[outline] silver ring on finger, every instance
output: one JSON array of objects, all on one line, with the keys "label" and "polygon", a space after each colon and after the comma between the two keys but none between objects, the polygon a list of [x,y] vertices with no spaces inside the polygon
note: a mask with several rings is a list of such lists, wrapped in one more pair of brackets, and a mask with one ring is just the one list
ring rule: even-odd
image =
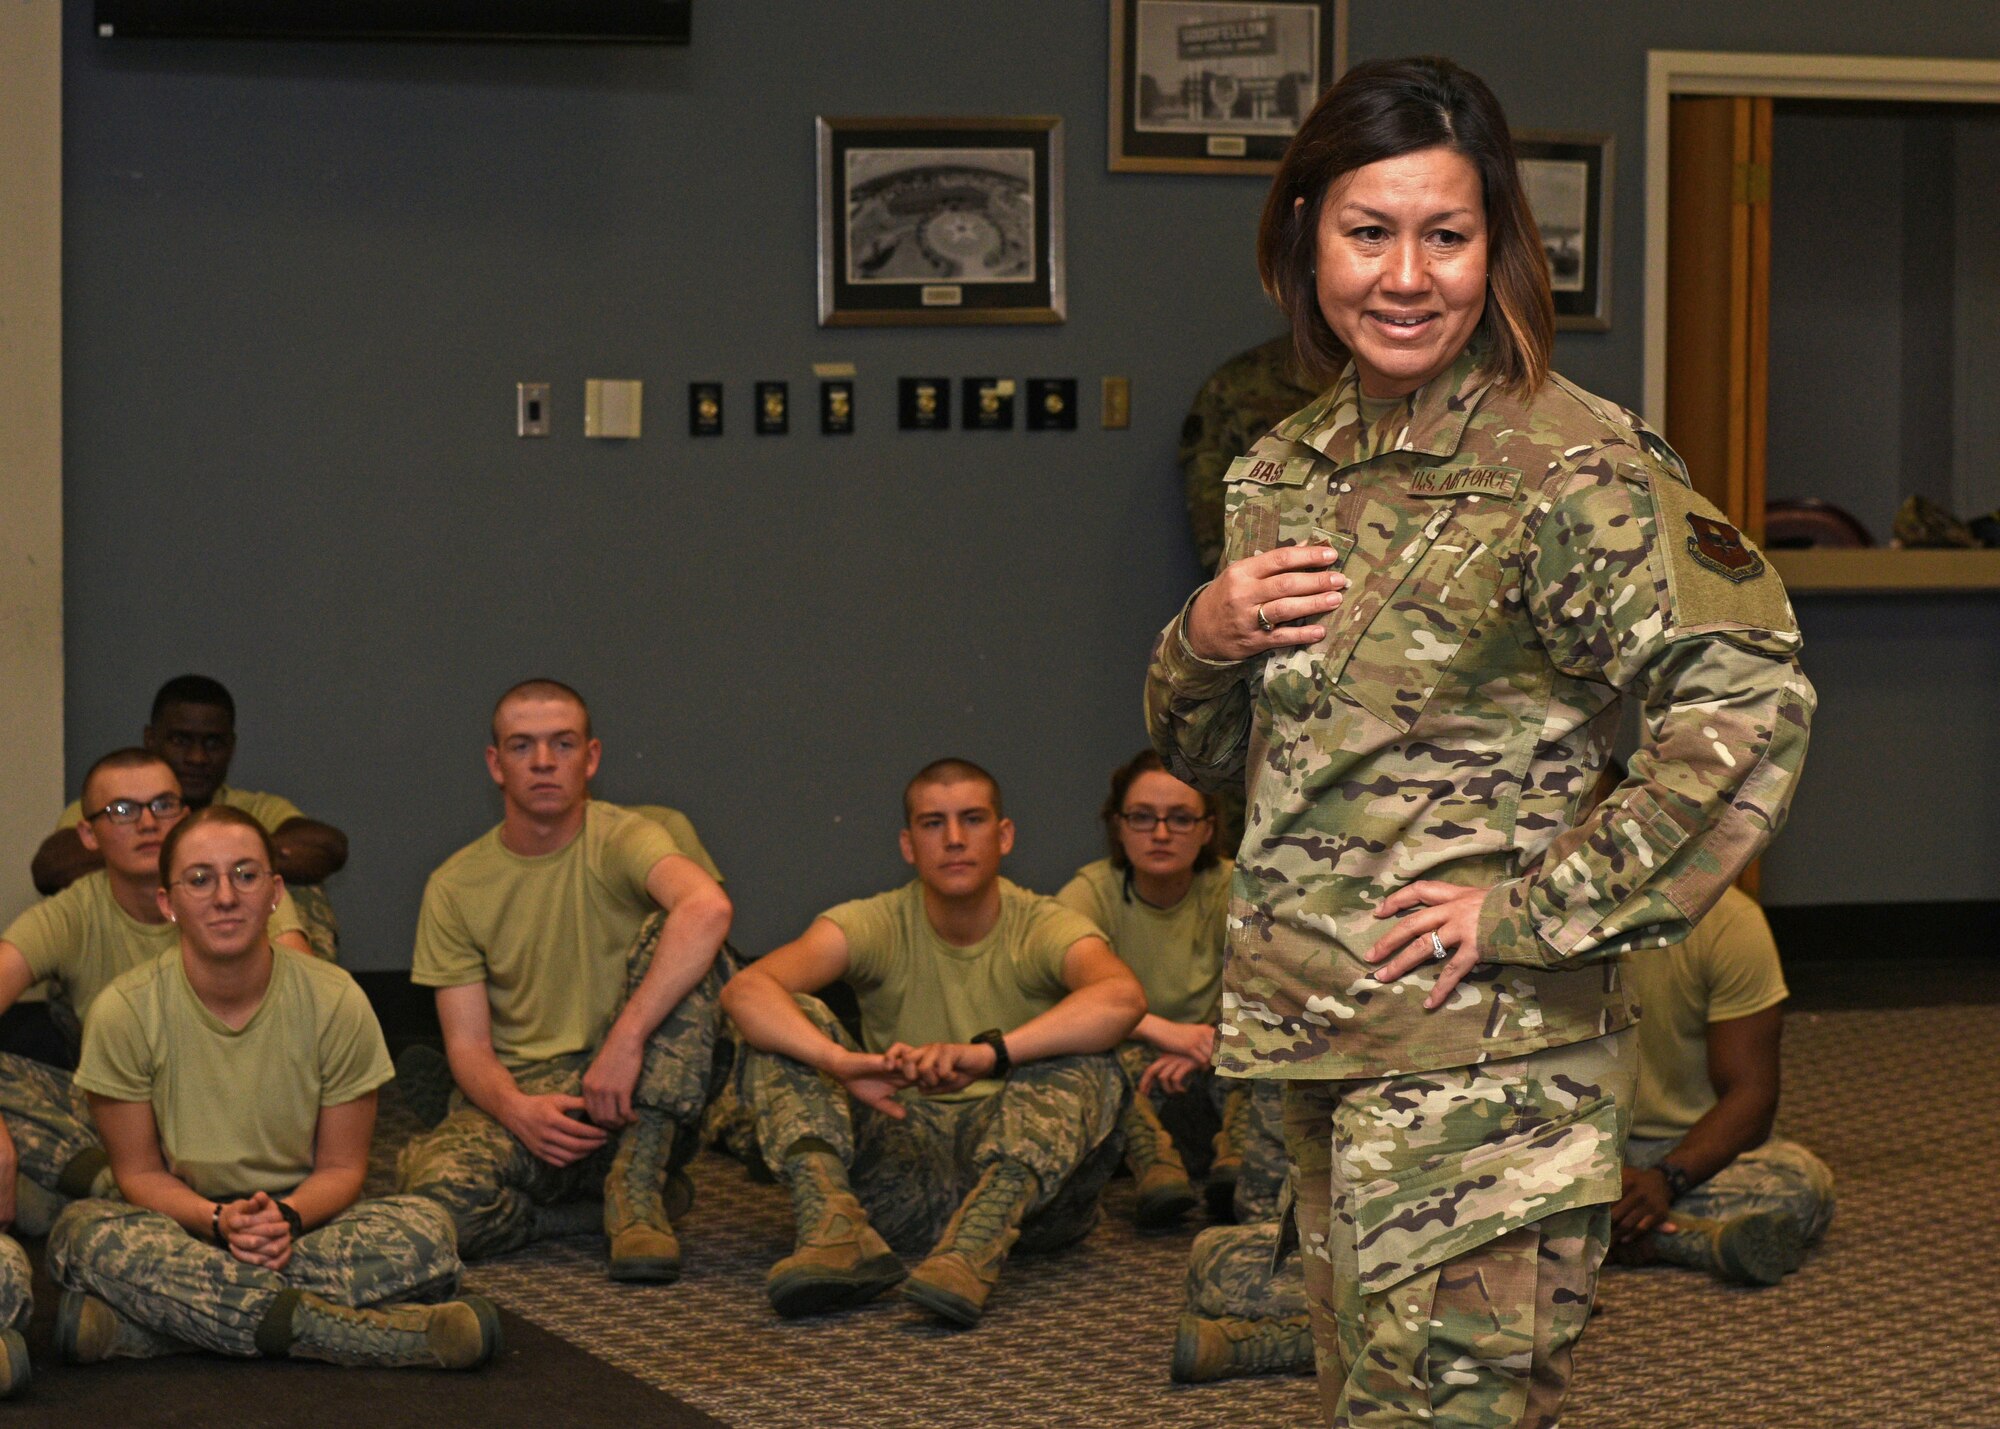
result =
[{"label": "silver ring on finger", "polygon": [[1275,632],[1275,626],[1266,616],[1263,604],[1258,604],[1255,609],[1256,620],[1259,627],[1264,633],[1271,633]]},{"label": "silver ring on finger", "polygon": [[1434,930],[1430,933],[1431,955],[1434,960],[1443,961],[1449,958],[1451,952],[1442,941],[1438,933]]}]

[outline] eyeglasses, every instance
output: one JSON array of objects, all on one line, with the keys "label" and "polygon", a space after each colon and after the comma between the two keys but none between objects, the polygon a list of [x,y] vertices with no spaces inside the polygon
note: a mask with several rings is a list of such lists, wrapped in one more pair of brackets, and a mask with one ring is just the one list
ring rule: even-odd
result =
[{"label": "eyeglasses", "polygon": [[1194,814],[1184,809],[1175,809],[1163,817],[1150,810],[1139,810],[1118,813],[1117,817],[1134,833],[1152,833],[1160,823],[1164,822],[1170,831],[1177,834],[1188,833],[1211,816]]},{"label": "eyeglasses", "polygon": [[[179,886],[193,899],[203,901],[213,898],[218,890],[224,875],[208,865],[196,865],[185,870],[180,878],[169,883],[168,887]],[[246,860],[234,865],[225,872],[229,882],[241,894],[252,895],[262,888],[271,876],[271,870],[258,863]]]},{"label": "eyeglasses", "polygon": [[163,793],[147,801],[128,799],[115,799],[88,815],[89,819],[105,818],[114,824],[125,825],[136,823],[143,812],[150,810],[156,819],[162,821],[172,818],[184,808],[184,801],[179,794]]}]

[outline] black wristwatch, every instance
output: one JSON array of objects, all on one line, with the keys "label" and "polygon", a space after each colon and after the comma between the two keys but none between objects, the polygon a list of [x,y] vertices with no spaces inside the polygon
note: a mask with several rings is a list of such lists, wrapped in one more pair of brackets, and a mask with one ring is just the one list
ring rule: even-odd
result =
[{"label": "black wristwatch", "polygon": [[1003,1079],[1010,1073],[1013,1063],[1005,1043],[1003,1032],[996,1027],[973,1035],[971,1043],[988,1045],[993,1051],[996,1060],[990,1076]]},{"label": "black wristwatch", "polygon": [[1677,1201],[1691,1189],[1693,1183],[1689,1173],[1683,1168],[1670,1161],[1662,1161],[1656,1167],[1665,1181],[1669,1194],[1670,1202]]},{"label": "black wristwatch", "polygon": [[302,1216],[291,1203],[281,1199],[274,1199],[274,1204],[289,1227],[291,1237],[295,1242],[304,1235]]}]

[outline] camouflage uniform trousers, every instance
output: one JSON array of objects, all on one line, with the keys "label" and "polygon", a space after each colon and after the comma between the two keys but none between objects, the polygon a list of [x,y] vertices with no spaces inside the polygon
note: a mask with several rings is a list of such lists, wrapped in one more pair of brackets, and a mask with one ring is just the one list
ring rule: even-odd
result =
[{"label": "camouflage uniform trousers", "polygon": [[1289,1169],[1284,1133],[1284,1084],[1270,1079],[1227,1079],[1230,1099],[1241,1098],[1240,1106],[1227,1116],[1233,1129],[1232,1141],[1242,1159],[1232,1208],[1239,1225],[1277,1220]]},{"label": "camouflage uniform trousers", "polygon": [[240,1262],[229,1251],[197,1238],[168,1216],[109,1198],[74,1203],[57,1222],[47,1245],[50,1275],[65,1288],[87,1291],[110,1304],[123,1318],[155,1333],[154,1351],[167,1354],[190,1346],[236,1356],[255,1356],[257,1332],[281,1291],[300,1290],[344,1306],[360,1308],[400,1301],[439,1301],[456,1293],[461,1269],[450,1217],[438,1204],[417,1195],[363,1200],[295,1242],[291,1260],[278,1272]]},{"label": "camouflage uniform trousers", "polygon": [[61,1196],[87,1195],[93,1179],[108,1165],[83,1092],[73,1085],[71,1073],[15,1054],[0,1053],[0,1115],[16,1148],[20,1174],[46,1190]]},{"label": "camouflage uniform trousers", "polygon": [[[1228,1317],[1275,1319],[1310,1313],[1299,1256],[1294,1254],[1277,1263],[1281,1222],[1270,1220],[1229,1226],[1210,1227],[1197,1235],[1191,1251],[1186,1281],[1187,1312],[1208,1319]],[[1296,1367],[1303,1372],[1314,1368],[1308,1359]]]},{"label": "camouflage uniform trousers", "polygon": [[1500,1061],[1378,1079],[1289,1082],[1285,1095],[1286,1139],[1293,1163],[1296,1221],[1312,1318],[1322,1405],[1328,1424],[1344,1429],[1426,1425],[1487,1429],[1548,1429],[1557,1423],[1568,1386],[1574,1348],[1589,1320],[1597,1272],[1609,1243],[1610,1207],[1620,1193],[1621,1155],[1636,1074],[1636,1033],[1626,1031]]},{"label": "camouflage uniform trousers", "polygon": [[[759,1148],[771,1173],[779,1174],[788,1148],[809,1137],[830,1146],[849,1169],[851,1185],[879,1233],[898,1253],[919,1254],[930,1250],[981,1173],[1003,1159],[1025,1164],[1035,1172],[1040,1188],[1023,1224],[1019,1247],[1025,1251],[1053,1251],[1082,1239],[1096,1224],[1099,1198],[1123,1152],[1119,1128],[1130,1086],[1111,1055],[1075,1055],[1040,1060],[1014,1068],[1001,1092],[976,1100],[944,1101],[910,1095],[900,1122],[851,1099],[838,1081],[786,1056],[749,1049],[739,1066],[740,1094],[753,1115]],[[801,994],[796,1001],[822,1032],[850,1049],[859,1050],[851,1035],[820,1000]]]},{"label": "camouflage uniform trousers", "polygon": [[[1793,1219],[1807,1245],[1822,1238],[1834,1213],[1834,1183],[1832,1170],[1806,1147],[1775,1137],[1742,1154],[1721,1171],[1674,1202],[1674,1209],[1684,1215],[1711,1221],[1726,1221],[1757,1213],[1780,1211]],[[1671,1235],[1655,1234],[1650,1238],[1656,1255],[1671,1263],[1702,1267],[1710,1260],[1706,1237],[1690,1231]],[[1626,1165],[1650,1170],[1679,1145],[1677,1138],[1629,1138],[1625,1151]]]},{"label": "camouflage uniform trousers", "polygon": [[[399,1156],[398,1189],[435,1198],[449,1209],[457,1227],[459,1251],[468,1262],[514,1251],[538,1238],[536,1208],[599,1195],[623,1139],[642,1138],[640,1146],[660,1145],[661,1156],[639,1155],[628,1160],[629,1174],[651,1192],[698,1149],[698,1131],[709,1096],[719,1021],[719,994],[730,968],[721,957],[661,1022],[648,1040],[632,1099],[637,1120],[591,1156],[563,1168],[542,1161],[492,1117],[454,1091],[449,1115],[434,1130],[410,1143]],[[514,1071],[515,1085],[526,1095],[581,1095],[582,1080],[595,1054],[578,1052]],[[645,978],[664,919],[656,913],[637,936],[628,964],[627,995]],[[675,1130],[670,1138],[652,1138],[646,1123],[664,1118]]]},{"label": "camouflage uniform trousers", "polygon": [[32,1314],[32,1268],[26,1252],[11,1236],[0,1234],[0,1328],[25,1329]]}]

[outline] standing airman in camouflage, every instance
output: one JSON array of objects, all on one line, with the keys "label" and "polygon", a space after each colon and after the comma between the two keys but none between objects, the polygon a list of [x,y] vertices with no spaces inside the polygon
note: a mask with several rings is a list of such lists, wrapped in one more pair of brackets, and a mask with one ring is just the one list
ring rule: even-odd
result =
[{"label": "standing airman in camouflage", "polygon": [[472,1368],[499,1347],[498,1315],[484,1300],[446,1301],[461,1273],[450,1218],[441,1207],[416,1196],[361,1201],[379,1087],[393,1075],[379,1026],[360,987],[338,967],[271,944],[266,927],[282,886],[269,833],[245,811],[216,803],[177,824],[162,846],[160,903],[178,925],[180,946],[114,980],[92,1007],[76,1081],[90,1096],[121,1197],[80,1200],[65,1210],[49,1236],[48,1268],[65,1290],[55,1325],[58,1351],[77,1364],[205,1349],[228,1355],[308,1358],[345,1364]]},{"label": "standing airman in camouflage", "polygon": [[[1286,1129],[1324,1402],[1330,1423],[1546,1426],[1555,1423],[1607,1240],[1634,1075],[1632,1010],[1615,955],[1678,940],[1781,825],[1803,757],[1814,694],[1798,667],[1799,632],[1784,590],[1759,553],[1690,489],[1678,458],[1635,418],[1548,373],[1553,303],[1502,112],[1483,82],[1445,60],[1360,65],[1323,98],[1281,163],[1259,236],[1260,271],[1330,388],[1231,468],[1225,566],[1159,637],[1146,693],[1154,742],[1184,779],[1249,782],[1248,832],[1238,856],[1218,1061],[1221,1071],[1286,1080]],[[1646,726],[1628,778],[1599,802],[1592,795],[1628,695],[1644,702]]]},{"label": "standing airman in camouflage", "polygon": [[[906,787],[902,852],[919,877],[900,890],[836,906],[794,940],[748,965],[724,990],[724,1004],[748,1048],[739,1079],[766,1166],[792,1192],[798,1249],[773,1267],[766,1286],[774,1308],[787,1318],[861,1304],[902,1283],[905,1297],[948,1323],[976,1325],[1014,1243],[1050,1251],[1081,1239],[1096,1222],[1098,1196],[1117,1163],[1129,1084],[1110,1053],[1146,1010],[1141,986],[1086,918],[999,877],[1014,836],[992,775],[961,759],[930,764]],[[859,1045],[811,993],[844,977],[861,1002]],[[908,1279],[896,1252],[930,1250]]]}]

